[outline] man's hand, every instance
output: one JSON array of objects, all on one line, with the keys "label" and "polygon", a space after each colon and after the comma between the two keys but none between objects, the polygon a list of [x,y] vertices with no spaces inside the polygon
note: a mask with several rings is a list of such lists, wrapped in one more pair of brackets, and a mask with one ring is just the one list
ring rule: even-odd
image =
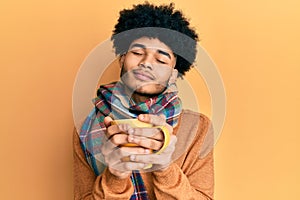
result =
[{"label": "man's hand", "polygon": [[[130,155],[130,161],[140,163],[148,164],[153,164],[152,170],[165,170],[170,164],[172,160],[171,159],[173,153],[175,149],[175,145],[177,141],[176,135],[173,135],[173,127],[166,123],[166,119],[164,115],[158,115],[160,116],[149,114],[142,114],[137,117],[140,121],[153,124],[155,126],[164,126],[168,129],[170,136],[170,142],[168,146],[159,154],[155,154],[155,153],[143,155],[141,154],[134,154]],[[150,149],[157,151],[162,147],[164,142],[164,138],[163,134],[160,129],[154,128],[135,128],[133,133],[131,133],[128,137],[129,142],[134,143],[142,147]]]},{"label": "man's hand", "polygon": [[119,147],[129,142],[128,137],[129,133],[133,132],[133,129],[127,124],[115,125],[111,125],[112,118],[108,117],[105,117],[104,121],[106,128],[107,126],[106,133],[106,140],[104,140],[101,149],[103,155],[105,159],[105,161],[108,166],[109,171],[116,176],[120,178],[127,178],[131,174],[132,170],[139,170],[145,168],[147,164],[141,163],[131,162],[128,157],[133,154],[137,155],[144,154],[149,154],[151,150],[141,147]]},{"label": "man's hand", "polygon": [[[168,130],[171,136],[169,145],[159,154],[155,154],[156,151],[160,150],[164,143],[164,135],[159,128],[134,128],[127,124],[111,125],[112,118],[108,117],[104,118],[104,122],[107,128],[106,133],[107,138],[102,147],[102,152],[109,169],[111,173],[120,178],[125,178],[129,176],[133,170],[142,170],[146,167],[152,164],[152,169],[157,170],[164,170],[171,164],[171,157],[175,149],[176,140],[176,136],[173,135],[173,130],[172,126],[168,125],[164,116],[160,116],[147,114],[138,115],[139,120],[144,122],[153,124],[153,126],[165,126]],[[132,143],[137,145],[137,147],[129,147],[123,146],[128,143]]]}]

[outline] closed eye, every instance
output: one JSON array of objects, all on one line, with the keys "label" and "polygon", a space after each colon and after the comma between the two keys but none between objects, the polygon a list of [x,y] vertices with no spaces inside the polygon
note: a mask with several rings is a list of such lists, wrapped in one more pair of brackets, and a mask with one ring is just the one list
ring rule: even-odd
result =
[{"label": "closed eye", "polygon": [[161,60],[157,60],[158,62],[162,64],[166,64],[167,63]]},{"label": "closed eye", "polygon": [[143,53],[134,51],[131,51],[132,54],[137,55],[143,55]]}]

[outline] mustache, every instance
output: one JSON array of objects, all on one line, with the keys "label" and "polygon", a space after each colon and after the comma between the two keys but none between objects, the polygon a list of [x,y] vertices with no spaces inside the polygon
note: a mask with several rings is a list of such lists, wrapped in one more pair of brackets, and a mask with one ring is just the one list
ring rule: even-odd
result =
[{"label": "mustache", "polygon": [[140,68],[135,68],[137,69],[134,69],[131,71],[135,74],[141,74],[148,77],[153,80],[155,79],[155,77],[151,72],[144,70]]}]

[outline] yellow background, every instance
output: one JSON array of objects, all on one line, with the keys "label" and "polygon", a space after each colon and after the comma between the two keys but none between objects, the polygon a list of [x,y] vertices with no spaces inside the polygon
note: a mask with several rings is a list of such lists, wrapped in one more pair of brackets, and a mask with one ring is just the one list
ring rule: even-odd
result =
[{"label": "yellow background", "polygon": [[[227,94],[227,116],[223,132],[215,148],[216,192],[215,196],[217,200],[290,199],[300,199],[299,181],[300,177],[299,145],[300,133],[299,123],[300,99],[299,87],[300,61],[299,51],[300,43],[300,1],[296,0],[274,1],[264,0],[241,1],[237,0],[219,1],[201,1],[175,0],[176,8],[182,9],[191,20],[191,24],[197,28],[203,45],[217,65],[223,78]],[[25,1],[5,0],[0,2],[0,66],[1,122],[0,157],[1,161],[0,180],[0,199],[50,199],[72,199],[72,133],[73,127],[71,102],[72,88],[77,70],[89,52],[99,43],[109,37],[118,16],[118,10],[140,1],[125,0],[121,1],[105,1],[95,0],[81,1],[75,0],[55,1],[45,1],[29,0]]]}]

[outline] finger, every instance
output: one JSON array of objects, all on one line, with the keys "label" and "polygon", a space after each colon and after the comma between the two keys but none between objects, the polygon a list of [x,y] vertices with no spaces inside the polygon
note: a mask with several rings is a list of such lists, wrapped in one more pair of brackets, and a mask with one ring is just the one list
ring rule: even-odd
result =
[{"label": "finger", "polygon": [[115,170],[117,170],[123,172],[131,171],[136,170],[142,170],[149,164],[134,162],[122,162],[120,163],[119,163],[115,165],[110,167],[111,168]]},{"label": "finger", "polygon": [[112,121],[114,120],[110,117],[108,116],[104,118],[104,123],[106,127],[110,126],[111,125],[111,121]]},{"label": "finger", "polygon": [[153,140],[155,139],[150,139],[146,137],[137,136],[133,135],[129,135],[128,137],[128,141],[131,143],[134,143],[138,145],[139,146],[150,149],[155,150],[159,150],[163,145],[163,141]]},{"label": "finger", "polygon": [[[145,163],[146,165],[146,167],[151,166],[151,170],[159,170],[167,167],[171,164],[172,160],[170,155],[163,156],[161,155],[154,154],[152,155],[134,155],[130,156],[130,160],[133,162],[141,163]],[[142,168],[145,169],[150,169],[148,168]]]},{"label": "finger", "polygon": [[146,149],[142,147],[121,147],[120,150],[123,154],[125,156],[127,156],[133,154],[147,154],[151,153],[149,149]]},{"label": "finger", "polygon": [[117,146],[122,145],[129,143],[130,143],[128,139],[128,134],[120,134],[122,133],[131,132],[133,131],[129,124],[121,124],[119,125],[113,125],[108,127],[106,131],[106,135],[107,139],[104,143],[101,148],[102,153],[105,155],[109,154],[110,152],[114,150]]},{"label": "finger", "polygon": [[161,156],[154,154],[150,154],[152,155],[130,155],[129,157],[129,161],[134,162],[142,163],[151,164],[159,164],[160,160],[159,162],[159,157],[161,157]]},{"label": "finger", "polygon": [[138,117],[139,120],[147,123],[150,123],[157,126],[166,125],[166,119],[165,115],[161,114],[162,115],[145,114],[140,114]]},{"label": "finger", "polygon": [[160,128],[134,128],[131,130],[133,130],[131,134],[132,135],[137,136],[141,136],[146,137],[157,140],[163,140],[164,138]]},{"label": "finger", "polygon": [[[177,137],[175,135],[171,135],[170,137],[170,141],[167,147],[161,151],[160,151],[164,143],[159,141],[151,140],[150,140],[147,138],[138,138],[133,142],[135,143],[142,147],[154,150],[156,151],[155,154],[173,154],[173,153],[175,150],[175,146],[177,141]],[[129,137],[131,137],[130,135]],[[139,141],[140,140],[142,141]]]},{"label": "finger", "polygon": [[168,129],[170,134],[174,133],[173,132],[173,127],[166,123],[166,119],[165,115],[161,114],[160,115],[146,114],[140,114],[138,117],[139,120],[144,122],[153,124],[155,126],[164,126]]},{"label": "finger", "polygon": [[175,150],[175,145],[177,140],[176,136],[172,136],[171,139],[169,146],[160,154],[152,154],[148,155],[142,154],[136,155],[138,154],[133,154],[129,156],[129,160],[133,162],[138,162],[152,164],[161,165],[165,165],[171,162],[171,159],[172,155]]},{"label": "finger", "polygon": [[128,133],[132,132],[132,129],[130,125],[128,124],[122,124],[118,125],[112,125],[107,128],[106,135],[109,140],[113,135],[120,133],[126,133],[130,132]]},{"label": "finger", "polygon": [[128,135],[126,134],[114,134],[110,139],[111,142],[117,146],[125,144],[129,142],[128,139]]},{"label": "finger", "polygon": [[106,155],[105,156],[105,162],[106,162],[108,166],[112,166],[117,164],[121,162],[127,162],[129,161],[128,157],[133,154],[148,154],[151,152],[147,149],[146,149],[139,147],[123,147],[119,148],[115,148],[110,154]]},{"label": "finger", "polygon": [[159,154],[173,154],[174,150],[175,152],[175,147],[177,146],[175,146],[177,142],[177,137],[175,135],[171,135],[170,138],[170,142],[168,146],[167,146],[165,150],[164,150]]}]

